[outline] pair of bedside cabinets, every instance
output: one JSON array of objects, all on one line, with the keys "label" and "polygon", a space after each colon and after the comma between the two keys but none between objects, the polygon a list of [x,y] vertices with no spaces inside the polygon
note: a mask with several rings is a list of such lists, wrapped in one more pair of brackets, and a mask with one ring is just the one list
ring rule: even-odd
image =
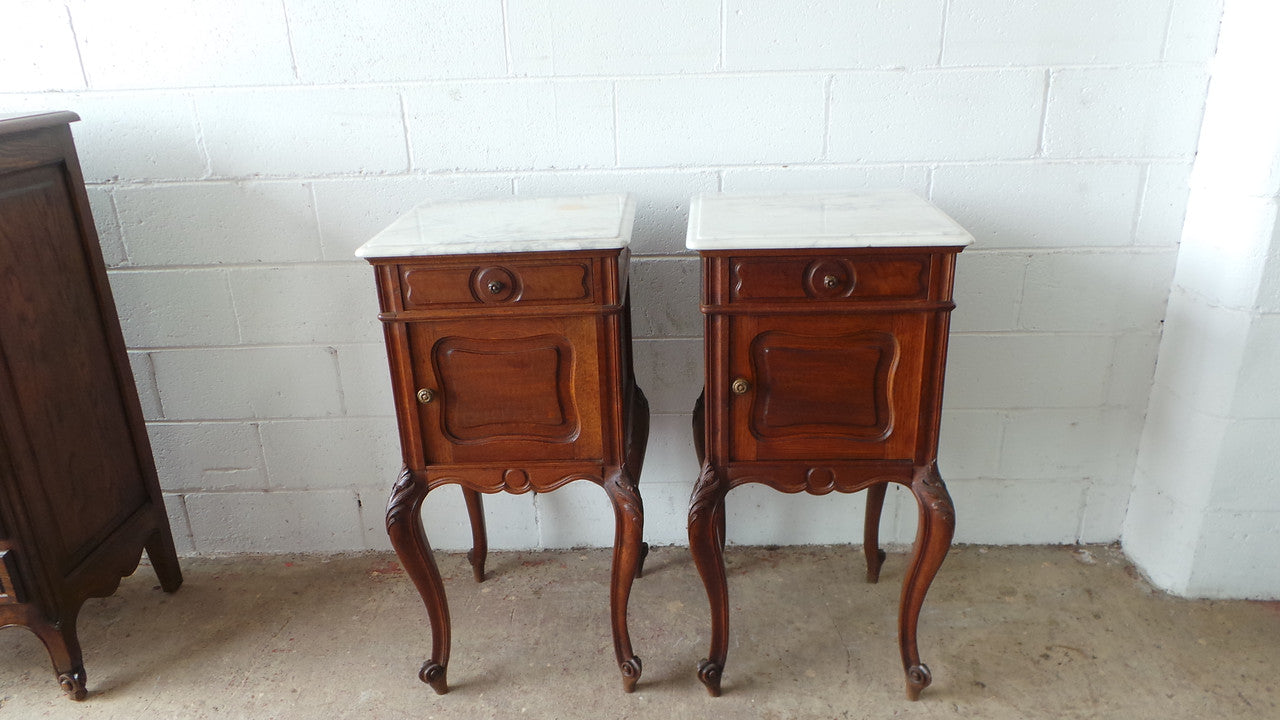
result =
[{"label": "pair of bedside cabinets", "polygon": [[[951,544],[955,511],[935,465],[955,256],[973,240],[959,225],[924,200],[905,192],[752,196],[702,195],[691,202],[687,246],[701,255],[706,387],[694,406],[694,441],[701,465],[688,516],[690,548],[711,604],[711,643],[697,674],[712,696],[718,695],[728,647],[729,602],[724,561],[726,493],[742,484],[761,483],[786,493],[868,492],[864,538],[868,580],[875,583],[885,556],[878,546],[879,520],[888,482],[909,487],[919,505],[918,532],[899,603],[899,642],[910,700],[932,681],[917,648],[916,627],[925,595]],[[427,493],[448,483],[462,486],[474,542],[468,556],[477,581],[483,579],[487,547],[481,494],[547,492],[581,479],[604,487],[617,521],[609,592],[615,657],[627,692],[634,690],[642,669],[627,632],[628,597],[648,550],[642,538],[644,514],[639,484],[648,432],[648,405],[634,378],[629,322],[628,251],[636,204],[628,194],[427,203],[416,207],[356,251],[374,266],[405,463],[388,503],[386,523],[393,546],[427,606],[433,650],[418,675],[438,693],[446,693],[451,626],[444,587],[420,518]]]}]

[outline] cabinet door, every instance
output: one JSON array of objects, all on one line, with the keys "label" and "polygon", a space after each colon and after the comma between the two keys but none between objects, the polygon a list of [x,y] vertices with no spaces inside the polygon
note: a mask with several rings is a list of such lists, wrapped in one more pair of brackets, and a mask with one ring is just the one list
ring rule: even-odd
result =
[{"label": "cabinet door", "polygon": [[912,459],[917,437],[922,373],[928,312],[832,316],[782,315],[760,317],[736,316],[729,321],[729,396],[731,458],[738,461],[773,460]]},{"label": "cabinet door", "polygon": [[[408,329],[418,420],[428,464],[554,460],[602,460],[602,440],[597,318],[590,316],[557,318],[487,319],[410,323]],[[429,402],[423,402],[423,390],[430,391]]]}]

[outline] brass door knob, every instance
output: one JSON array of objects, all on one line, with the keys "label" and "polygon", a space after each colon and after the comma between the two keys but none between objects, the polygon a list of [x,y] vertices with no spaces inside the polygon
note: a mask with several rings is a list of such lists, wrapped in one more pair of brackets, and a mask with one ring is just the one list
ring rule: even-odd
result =
[{"label": "brass door knob", "polygon": [[435,394],[433,390],[426,388],[422,388],[416,393],[416,397],[419,403],[424,404],[430,403],[434,400]]},{"label": "brass door knob", "polygon": [[496,295],[501,293],[505,288],[505,284],[498,280],[490,280],[487,284],[487,288],[490,294]]},{"label": "brass door knob", "polygon": [[839,278],[835,275],[828,274],[823,279],[824,286],[829,289],[833,289],[837,287],[840,282]]},{"label": "brass door knob", "polygon": [[751,386],[750,382],[744,378],[736,378],[731,385],[731,391],[737,395],[742,395],[746,393],[750,390]]}]

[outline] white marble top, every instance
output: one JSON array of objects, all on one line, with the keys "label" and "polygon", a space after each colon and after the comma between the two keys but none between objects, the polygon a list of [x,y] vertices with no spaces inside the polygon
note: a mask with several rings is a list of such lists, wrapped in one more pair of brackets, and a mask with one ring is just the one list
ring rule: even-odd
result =
[{"label": "white marble top", "polygon": [[356,250],[356,256],[364,258],[515,252],[532,252],[622,248],[629,245],[635,211],[635,199],[629,194],[608,194],[542,198],[506,198],[460,201],[428,201],[416,206]]},{"label": "white marble top", "polygon": [[967,246],[973,242],[972,236],[942,211],[916,195],[905,191],[877,191],[873,192],[739,195],[731,194],[706,194],[696,197],[691,204],[686,246],[695,250],[717,250],[949,246]]}]

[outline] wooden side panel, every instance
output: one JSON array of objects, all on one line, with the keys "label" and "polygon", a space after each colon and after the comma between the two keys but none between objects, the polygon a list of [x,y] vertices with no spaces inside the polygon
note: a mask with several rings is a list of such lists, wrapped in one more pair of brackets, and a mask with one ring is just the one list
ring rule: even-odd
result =
[{"label": "wooden side panel", "polygon": [[149,500],[128,424],[117,370],[111,362],[112,348],[102,327],[92,268],[82,244],[65,166],[53,165],[0,175],[0,215],[8,219],[0,227],[0,355],[0,382],[8,384],[2,396],[12,403],[6,418],[21,418],[22,448],[29,448],[32,465],[14,479],[27,501],[43,501],[46,521],[34,524],[42,554],[62,572],[68,572],[105,536]]}]

